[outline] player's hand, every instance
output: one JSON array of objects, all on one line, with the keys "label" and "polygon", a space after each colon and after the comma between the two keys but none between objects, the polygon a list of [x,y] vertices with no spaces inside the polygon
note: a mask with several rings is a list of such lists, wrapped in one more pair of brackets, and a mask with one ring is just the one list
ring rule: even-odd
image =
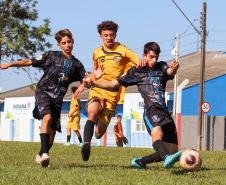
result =
[{"label": "player's hand", "polygon": [[95,80],[99,79],[104,73],[104,66],[103,65],[99,65],[98,68],[94,69],[93,73],[95,77]]},{"label": "player's hand", "polygon": [[81,84],[73,94],[74,95],[72,95],[74,99],[77,97],[79,97],[84,90],[85,86],[84,84]]},{"label": "player's hand", "polygon": [[9,64],[0,64],[0,68],[1,70],[6,69],[7,69],[9,68]]},{"label": "player's hand", "polygon": [[147,60],[143,58],[142,57],[136,67],[139,68],[141,68],[147,65]]},{"label": "player's hand", "polygon": [[92,81],[89,75],[87,73],[83,79],[83,82],[87,85],[91,83]]},{"label": "player's hand", "polygon": [[175,61],[174,61],[169,64],[169,68],[176,69],[180,68],[179,67],[179,63]]}]

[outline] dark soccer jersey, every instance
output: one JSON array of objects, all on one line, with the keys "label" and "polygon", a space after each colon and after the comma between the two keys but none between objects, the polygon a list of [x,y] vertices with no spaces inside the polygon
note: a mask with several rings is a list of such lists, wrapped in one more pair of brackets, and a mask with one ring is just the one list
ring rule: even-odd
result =
[{"label": "dark soccer jersey", "polygon": [[165,91],[166,83],[168,80],[173,78],[166,73],[166,71],[168,67],[166,62],[160,61],[162,62],[158,62],[153,70],[150,70],[146,67],[140,68],[132,67],[126,74],[121,76],[118,80],[118,81],[121,85],[126,86],[137,85],[139,91],[144,100],[145,106],[146,110],[147,109],[154,104],[158,104],[163,108],[167,110],[166,104],[165,101]]},{"label": "dark soccer jersey", "polygon": [[46,92],[47,94],[53,98],[63,98],[68,88],[69,84],[75,81],[79,81],[82,82],[82,80],[85,74],[85,70],[83,64],[77,59],[73,56],[69,59],[64,56],[61,51],[49,51],[45,53],[41,56],[42,57],[32,59],[32,66],[35,67],[41,68],[44,72],[44,73],[37,85],[36,92],[41,90],[42,91]]}]

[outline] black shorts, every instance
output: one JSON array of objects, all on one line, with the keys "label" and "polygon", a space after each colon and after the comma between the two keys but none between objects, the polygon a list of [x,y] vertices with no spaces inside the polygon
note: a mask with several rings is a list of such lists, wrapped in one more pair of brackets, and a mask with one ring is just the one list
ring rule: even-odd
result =
[{"label": "black shorts", "polygon": [[52,120],[52,122],[50,126],[51,129],[56,130],[59,132],[61,132],[61,128],[60,119],[62,103],[63,102],[62,99],[56,99],[52,98],[47,94],[44,92],[38,92],[40,93],[36,93],[35,100],[35,107],[33,111],[33,117],[36,119],[42,119],[44,115],[49,114],[51,114]]},{"label": "black shorts", "polygon": [[163,132],[163,141],[170,143],[177,144],[178,144],[177,135],[177,133],[174,121],[169,112],[164,110],[164,109],[159,106],[153,106],[149,108],[150,109],[144,111],[144,121],[148,132],[151,136],[151,132],[155,126],[161,126],[161,128]]}]

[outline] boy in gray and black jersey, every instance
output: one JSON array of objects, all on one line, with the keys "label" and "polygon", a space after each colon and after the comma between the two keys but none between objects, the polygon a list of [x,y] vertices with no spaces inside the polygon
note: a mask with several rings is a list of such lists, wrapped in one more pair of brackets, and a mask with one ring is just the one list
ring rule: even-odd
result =
[{"label": "boy in gray and black jersey", "polygon": [[[168,80],[173,78],[176,73],[179,65],[176,61],[172,62],[169,66],[165,61],[157,62],[160,52],[160,48],[158,44],[154,42],[150,42],[145,44],[143,57],[146,62],[146,66],[141,68],[132,67],[128,72],[116,80],[110,81],[99,80],[93,81],[89,78],[85,79],[86,83],[91,83],[97,87],[109,89],[113,89],[117,88],[121,85],[126,86],[137,85],[139,91],[144,100],[145,108],[144,115],[144,119],[146,127],[148,132],[152,138],[153,148],[157,151],[150,155],[140,158],[136,158],[132,159],[131,163],[132,167],[139,168],[145,168],[148,163],[164,161],[164,167],[168,168],[172,167],[175,162],[179,160],[182,151],[178,151],[178,145],[176,128],[173,120],[169,112],[165,103],[165,90],[166,84]],[[93,72],[98,80],[102,74],[102,67]]]},{"label": "boy in gray and black jersey", "polygon": [[80,81],[82,84],[82,80],[85,75],[85,70],[83,64],[77,59],[72,55],[73,46],[74,42],[72,34],[68,29],[58,31],[55,35],[55,38],[61,51],[49,51],[43,54],[41,57],[32,59],[26,59],[18,61],[13,62],[8,64],[1,64],[0,69],[6,69],[10,67],[19,67],[30,66],[37,67],[42,69],[44,73],[37,85],[35,92],[35,104],[36,106],[33,112],[34,118],[38,119],[42,119],[42,124],[40,130],[41,148],[39,153],[36,157],[36,162],[40,164],[44,167],[48,167],[50,159],[49,156],[49,151],[53,144],[56,132],[57,131],[61,132],[60,115],[64,96],[68,88],[69,84],[75,81]]}]

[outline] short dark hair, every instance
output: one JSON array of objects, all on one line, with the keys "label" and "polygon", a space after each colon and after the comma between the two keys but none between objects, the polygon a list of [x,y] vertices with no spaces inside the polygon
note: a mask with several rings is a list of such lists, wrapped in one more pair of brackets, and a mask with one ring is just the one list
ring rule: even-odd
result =
[{"label": "short dark hair", "polygon": [[114,23],[116,22],[110,21],[105,21],[101,22],[99,25],[98,23],[97,29],[99,34],[102,34],[100,33],[104,30],[110,30],[115,32],[116,34],[117,32],[119,27],[118,24]]},{"label": "short dark hair", "polygon": [[122,116],[121,115],[117,115],[117,118],[122,118]]},{"label": "short dark hair", "polygon": [[73,37],[71,31],[68,29],[64,29],[59,31],[55,34],[55,38],[59,44],[60,42],[61,41],[63,37],[67,36],[71,39],[73,40]]},{"label": "short dark hair", "polygon": [[78,87],[74,86],[73,86],[72,85],[71,90],[73,93],[78,89]]},{"label": "short dark hair", "polygon": [[150,51],[154,51],[155,53],[159,55],[161,51],[159,44],[155,42],[149,42],[145,44],[144,47],[144,54],[146,54]]}]

